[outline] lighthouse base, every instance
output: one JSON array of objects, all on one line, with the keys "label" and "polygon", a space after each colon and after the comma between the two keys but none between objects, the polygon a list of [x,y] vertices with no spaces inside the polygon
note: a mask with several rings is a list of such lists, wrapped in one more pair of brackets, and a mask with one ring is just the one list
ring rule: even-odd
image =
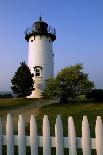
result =
[{"label": "lighthouse base", "polygon": [[45,87],[45,80],[40,80],[42,81],[37,80],[39,81],[36,81],[34,86],[35,90],[33,91],[32,92],[30,96],[27,96],[27,98],[42,98],[43,97],[42,94]]},{"label": "lighthouse base", "polygon": [[34,89],[36,90],[32,91],[32,93],[29,97],[28,95],[27,98],[42,98],[42,91],[37,89],[38,90]]}]

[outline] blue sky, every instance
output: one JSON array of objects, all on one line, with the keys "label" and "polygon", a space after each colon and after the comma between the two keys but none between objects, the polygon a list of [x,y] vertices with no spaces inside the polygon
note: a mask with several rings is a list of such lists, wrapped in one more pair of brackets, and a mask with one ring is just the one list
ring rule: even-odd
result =
[{"label": "blue sky", "polygon": [[28,44],[24,38],[24,33],[25,29],[33,24],[39,17],[41,12],[42,19],[57,30],[57,39],[53,45],[55,57],[55,75],[62,67],[73,65],[77,63],[83,63],[84,67],[84,72],[89,73],[89,79],[95,82],[97,88],[103,88],[103,0],[51,0],[53,1],[47,0],[1,0],[0,3],[0,91],[10,90],[11,83],[10,81],[22,60],[27,62],[28,52]]}]

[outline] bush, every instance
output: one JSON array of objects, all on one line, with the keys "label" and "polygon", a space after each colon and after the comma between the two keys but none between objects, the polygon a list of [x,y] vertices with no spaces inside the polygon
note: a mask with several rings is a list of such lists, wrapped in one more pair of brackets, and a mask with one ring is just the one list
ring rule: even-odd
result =
[{"label": "bush", "polygon": [[94,89],[92,90],[86,94],[87,99],[93,99],[95,101],[102,102],[103,100],[103,89]]},{"label": "bush", "polygon": [[12,94],[0,94],[0,98],[13,98]]}]

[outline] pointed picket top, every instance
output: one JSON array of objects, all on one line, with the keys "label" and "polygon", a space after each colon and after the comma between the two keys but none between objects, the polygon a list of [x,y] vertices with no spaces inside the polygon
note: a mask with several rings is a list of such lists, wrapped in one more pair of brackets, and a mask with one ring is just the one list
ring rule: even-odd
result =
[{"label": "pointed picket top", "polygon": [[48,118],[48,116],[46,115],[44,115],[43,122],[43,155],[51,155],[51,147],[50,134],[50,124]]},{"label": "pointed picket top", "polygon": [[77,151],[76,142],[76,134],[74,122],[72,117],[71,115],[68,119],[68,138],[69,150],[69,154],[72,155],[77,155]]},{"label": "pointed picket top", "polygon": [[7,115],[6,128],[6,132],[11,132],[12,135],[13,131],[13,122],[11,114],[9,114]]},{"label": "pointed picket top", "polygon": [[60,115],[57,115],[55,127],[55,131],[56,145],[56,155],[64,155],[64,147],[63,134],[63,128],[61,119]]},{"label": "pointed picket top", "polygon": [[13,122],[11,114],[8,114],[7,117],[6,127],[7,141],[7,155],[14,155],[14,142],[13,129]]},{"label": "pointed picket top", "polygon": [[38,141],[37,130],[37,126],[36,121],[34,115],[31,115],[30,122],[30,141],[31,151],[31,155],[38,155]]},{"label": "pointed picket top", "polygon": [[91,155],[91,143],[90,134],[90,130],[87,116],[83,116],[82,127],[82,147],[83,155]]},{"label": "pointed picket top", "polygon": [[62,124],[61,117],[60,115],[57,115],[56,121],[56,125],[61,127],[61,132],[63,136],[63,128]]},{"label": "pointed picket top", "polygon": [[19,155],[26,155],[26,146],[25,148],[26,144],[25,133],[25,123],[22,115],[19,115],[18,126],[18,151]]},{"label": "pointed picket top", "polygon": [[95,131],[96,139],[96,149],[97,155],[103,155],[103,125],[102,121],[101,116],[97,116],[96,123]]},{"label": "pointed picket top", "polygon": [[2,122],[0,117],[0,155],[2,154]]}]

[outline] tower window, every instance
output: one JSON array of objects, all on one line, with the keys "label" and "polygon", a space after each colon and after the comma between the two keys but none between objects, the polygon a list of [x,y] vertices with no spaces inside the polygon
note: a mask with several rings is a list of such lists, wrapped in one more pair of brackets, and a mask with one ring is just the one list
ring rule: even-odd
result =
[{"label": "tower window", "polygon": [[41,74],[42,70],[41,72],[42,68],[43,67],[37,66],[35,67],[34,68],[36,78],[37,77],[41,77]]},{"label": "tower window", "polygon": [[36,68],[35,73],[37,77],[40,76],[40,68]]}]

